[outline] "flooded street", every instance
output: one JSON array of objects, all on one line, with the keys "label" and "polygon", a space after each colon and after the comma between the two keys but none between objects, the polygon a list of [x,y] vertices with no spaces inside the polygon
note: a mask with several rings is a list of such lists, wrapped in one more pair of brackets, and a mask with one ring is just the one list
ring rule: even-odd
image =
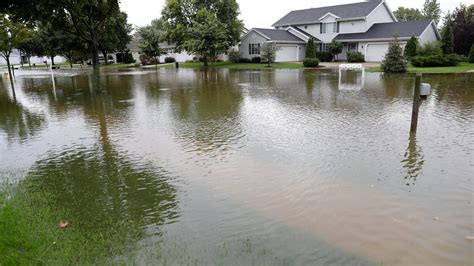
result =
[{"label": "flooded street", "polygon": [[57,196],[57,204],[96,227],[96,221],[106,217],[119,221],[131,221],[139,226],[140,232],[130,249],[136,263],[150,263],[164,256],[170,264],[235,265],[470,265],[474,262],[474,242],[466,238],[474,235],[474,74],[424,75],[422,81],[432,84],[433,94],[422,104],[417,137],[409,134],[415,76],[349,72],[340,78],[336,70],[220,70],[162,69],[156,71],[109,71],[102,74],[102,94],[90,89],[91,77],[87,71],[63,71],[56,74],[56,92],[52,91],[51,78],[46,71],[17,71],[16,100],[12,96],[8,80],[0,82],[0,179],[14,181],[29,179],[39,188]]}]

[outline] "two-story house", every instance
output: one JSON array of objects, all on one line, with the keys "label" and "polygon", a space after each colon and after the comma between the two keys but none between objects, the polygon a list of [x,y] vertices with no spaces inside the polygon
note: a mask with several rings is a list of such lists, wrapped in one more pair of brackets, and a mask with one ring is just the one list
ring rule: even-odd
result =
[{"label": "two-story house", "polygon": [[440,40],[440,36],[434,21],[424,20],[404,22],[398,22],[385,0],[368,0],[368,1],[350,4],[324,7],[293,11],[288,14],[273,24],[274,29],[252,28],[241,40],[240,51],[242,58],[250,58],[259,56],[262,45],[269,42],[274,43],[279,47],[276,62],[302,61],[304,57],[306,44],[311,37],[316,41],[318,51],[327,51],[329,44],[335,39],[343,44],[343,51],[337,58],[344,60],[348,51],[358,51],[365,55],[366,62],[381,62],[388,50],[389,43],[396,35],[403,45],[414,35],[421,44]]}]

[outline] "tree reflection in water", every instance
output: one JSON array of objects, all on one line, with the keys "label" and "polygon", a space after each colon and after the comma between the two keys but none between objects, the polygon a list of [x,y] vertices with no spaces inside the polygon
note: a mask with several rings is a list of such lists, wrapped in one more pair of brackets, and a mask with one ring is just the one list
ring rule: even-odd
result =
[{"label": "tree reflection in water", "polygon": [[[38,160],[27,179],[38,189],[52,195],[56,206],[66,209],[76,221],[72,221],[75,225],[85,230],[101,230],[107,224],[103,222],[112,220],[118,223],[130,223],[139,228],[140,234],[161,234],[161,225],[172,223],[179,217],[177,192],[169,173],[160,167],[152,166],[142,159],[118,150],[114,141],[109,135],[109,128],[119,126],[127,117],[123,115],[131,105],[120,104],[121,99],[131,99],[131,88],[119,77],[109,77],[107,83],[116,85],[100,94],[96,94],[94,90],[90,91],[87,87],[87,79],[72,80],[71,86],[63,84],[64,92],[57,101],[48,101],[52,109],[63,114],[75,109],[64,106],[76,105],[83,108],[87,123],[94,129],[98,130],[96,144],[85,147],[81,144],[72,145],[62,150],[54,150],[49,152],[46,158]],[[82,88],[81,94],[77,94],[77,87]]]},{"label": "tree reflection in water", "polygon": [[25,107],[20,103],[10,97],[4,89],[0,89],[0,130],[6,133],[8,141],[11,141],[18,138],[21,141],[29,139],[36,134],[43,128],[45,121],[44,115],[32,112]]}]

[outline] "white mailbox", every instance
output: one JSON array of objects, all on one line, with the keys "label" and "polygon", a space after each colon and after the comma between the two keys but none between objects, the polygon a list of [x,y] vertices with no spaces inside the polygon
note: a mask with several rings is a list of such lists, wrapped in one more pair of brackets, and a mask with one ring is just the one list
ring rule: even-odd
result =
[{"label": "white mailbox", "polygon": [[420,95],[423,96],[430,96],[431,94],[431,85],[427,83],[422,83],[420,89]]}]

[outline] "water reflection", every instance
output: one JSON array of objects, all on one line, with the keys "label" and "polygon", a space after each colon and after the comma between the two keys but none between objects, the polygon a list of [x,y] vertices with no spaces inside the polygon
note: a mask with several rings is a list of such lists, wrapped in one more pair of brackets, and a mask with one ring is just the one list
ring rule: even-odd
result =
[{"label": "water reflection", "polygon": [[405,178],[405,184],[408,186],[415,186],[418,176],[422,173],[423,167],[425,163],[423,151],[421,147],[417,144],[416,135],[412,134],[409,139],[409,144],[403,159],[401,163],[406,172]]},{"label": "water reflection", "polygon": [[4,132],[7,136],[8,142],[17,139],[22,141],[30,138],[39,133],[44,126],[45,122],[45,118],[44,115],[33,112],[29,110],[20,103],[10,97],[4,89],[0,89],[0,130]]},{"label": "water reflection", "polygon": [[[198,251],[204,242],[211,245],[239,241],[243,238],[259,239],[271,254],[281,254],[296,264],[358,264],[357,256],[378,263],[382,261],[391,264],[468,264],[471,247],[465,239],[471,227],[472,171],[474,104],[473,75],[440,76],[427,74],[423,80],[433,84],[433,95],[423,106],[418,138],[406,140],[413,95],[413,76],[367,73],[364,89],[344,91],[339,88],[337,71],[289,70],[261,71],[180,69],[145,72],[106,72],[102,78],[104,91],[98,95],[90,88],[88,75],[57,77],[58,93],[55,100],[48,78],[21,78],[20,102],[26,98],[44,108],[43,134],[27,145],[0,145],[1,152],[16,160],[23,160],[26,151],[36,150],[30,176],[40,188],[56,195],[59,207],[69,208],[91,226],[103,217],[133,221],[139,224],[143,234],[166,232],[165,238],[172,232]],[[2,101],[1,128],[18,128],[23,116],[8,114],[18,106]],[[355,72],[342,78],[352,86],[358,86],[361,76]],[[352,255],[343,263],[336,263],[341,250]],[[308,246],[302,248],[301,239],[296,232],[308,235]],[[434,221],[432,217],[441,217],[442,222]],[[195,257],[206,256],[197,251]],[[9,165],[0,159],[0,166]],[[412,224],[424,224],[421,229]],[[30,106],[22,102],[19,106]]]},{"label": "water reflection", "polygon": [[339,90],[360,90],[364,88],[365,82],[365,70],[360,71],[350,70],[340,70],[339,73],[339,84],[338,86]]}]

